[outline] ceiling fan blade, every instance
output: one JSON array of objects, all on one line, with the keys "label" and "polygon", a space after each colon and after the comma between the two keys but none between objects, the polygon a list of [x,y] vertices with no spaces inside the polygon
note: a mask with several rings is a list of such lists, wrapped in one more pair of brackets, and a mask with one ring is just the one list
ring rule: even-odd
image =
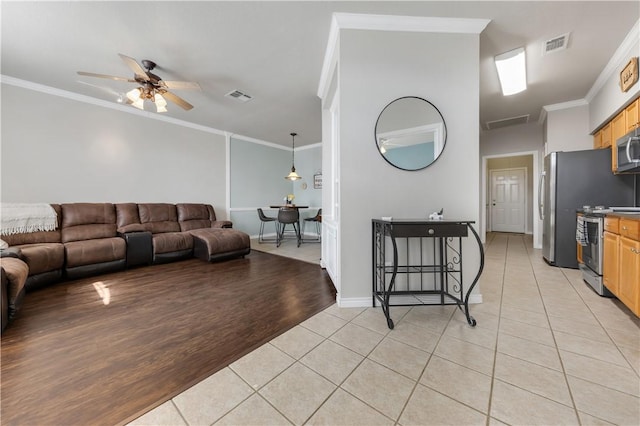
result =
[{"label": "ceiling fan blade", "polygon": [[134,71],[135,75],[140,77],[144,79],[144,80],[148,80],[149,78],[146,71],[142,68],[135,59],[122,54],[118,54],[126,64]]},{"label": "ceiling fan blade", "polygon": [[135,82],[137,82],[134,80],[129,78],[123,77],[114,76],[102,74],[92,73],[88,72],[78,71],[77,74],[85,76],[101,78],[103,78],[120,81]]},{"label": "ceiling fan blade", "polygon": [[180,90],[201,90],[200,86],[197,82],[175,81],[165,81],[163,79],[160,83],[169,89]]},{"label": "ceiling fan blade", "polygon": [[166,91],[162,91],[161,93],[164,98],[178,105],[184,109],[189,110],[193,108],[193,105],[189,104],[188,102],[176,95],[170,92]]},{"label": "ceiling fan blade", "polygon": [[77,82],[88,86],[96,88],[107,93],[119,96],[122,94],[108,87],[100,86],[90,83],[79,80],[77,80]]}]

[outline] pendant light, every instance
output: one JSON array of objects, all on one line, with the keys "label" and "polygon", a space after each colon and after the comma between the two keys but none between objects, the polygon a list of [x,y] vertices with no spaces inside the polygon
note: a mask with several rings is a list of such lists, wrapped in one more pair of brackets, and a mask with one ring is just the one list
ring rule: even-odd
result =
[{"label": "pendant light", "polygon": [[289,133],[292,137],[292,165],[290,173],[285,177],[285,179],[293,181],[301,179],[301,178],[296,172],[294,163],[295,155],[295,137],[298,133]]}]

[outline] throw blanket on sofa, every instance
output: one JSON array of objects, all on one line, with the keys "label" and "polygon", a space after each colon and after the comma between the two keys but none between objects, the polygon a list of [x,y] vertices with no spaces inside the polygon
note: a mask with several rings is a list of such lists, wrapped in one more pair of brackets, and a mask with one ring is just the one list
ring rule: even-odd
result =
[{"label": "throw blanket on sofa", "polygon": [[1,203],[0,208],[0,235],[10,235],[18,233],[24,233],[55,230],[57,225],[57,216],[55,211],[49,204],[43,203]]}]

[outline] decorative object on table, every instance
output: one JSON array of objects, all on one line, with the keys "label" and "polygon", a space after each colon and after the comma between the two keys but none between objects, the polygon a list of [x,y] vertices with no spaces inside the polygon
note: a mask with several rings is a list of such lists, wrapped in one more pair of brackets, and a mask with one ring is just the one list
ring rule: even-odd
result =
[{"label": "decorative object on table", "polygon": [[290,205],[291,205],[294,199],[295,199],[295,195],[293,194],[287,194],[289,195],[285,196],[283,200],[284,200],[285,204]]},{"label": "decorative object on table", "polygon": [[391,165],[401,170],[414,171],[423,169],[434,163],[440,156],[445,146],[447,135],[446,127],[443,117],[437,108],[427,100],[412,96],[407,96],[392,101],[383,109],[378,118],[375,127],[375,140],[378,152]]},{"label": "decorative object on table", "polygon": [[434,212],[429,215],[429,219],[432,220],[443,220],[443,209],[442,209],[438,212]]},{"label": "decorative object on table", "polygon": [[296,172],[295,167],[295,136],[298,134],[294,132],[290,133],[292,137],[292,165],[290,173],[284,178],[293,181],[301,179],[301,175],[300,177]]},{"label": "decorative object on table", "polygon": [[314,174],[314,189],[322,189],[322,174],[320,173],[316,173],[318,174]]}]

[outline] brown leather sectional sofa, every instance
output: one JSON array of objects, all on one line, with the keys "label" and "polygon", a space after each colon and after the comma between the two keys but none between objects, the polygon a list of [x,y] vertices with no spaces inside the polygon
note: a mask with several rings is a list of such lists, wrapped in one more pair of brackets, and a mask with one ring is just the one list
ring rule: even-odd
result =
[{"label": "brown leather sectional sofa", "polygon": [[[212,206],[207,204],[129,203],[72,203],[68,204],[51,204],[58,216],[58,228],[52,231],[6,235],[1,238],[9,244],[9,249],[4,250],[2,265],[3,290],[1,295],[3,316],[2,329],[6,325],[5,314],[10,320],[18,309],[24,293],[58,281],[64,278],[72,279],[120,270],[131,266],[161,263],[188,258],[194,256],[206,261],[214,261],[247,255],[250,251],[250,242],[248,234],[232,229],[232,222],[217,220]],[[25,263],[28,268],[28,274],[22,285],[18,282],[23,274],[23,267],[15,262]]]}]

